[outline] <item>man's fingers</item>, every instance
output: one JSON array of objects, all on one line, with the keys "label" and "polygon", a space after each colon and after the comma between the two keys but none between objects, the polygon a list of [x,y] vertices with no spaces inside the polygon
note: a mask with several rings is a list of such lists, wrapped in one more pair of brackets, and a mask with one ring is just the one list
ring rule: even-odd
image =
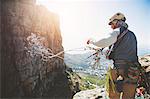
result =
[{"label": "man's fingers", "polygon": [[88,45],[90,42],[90,40],[88,40],[87,43]]}]

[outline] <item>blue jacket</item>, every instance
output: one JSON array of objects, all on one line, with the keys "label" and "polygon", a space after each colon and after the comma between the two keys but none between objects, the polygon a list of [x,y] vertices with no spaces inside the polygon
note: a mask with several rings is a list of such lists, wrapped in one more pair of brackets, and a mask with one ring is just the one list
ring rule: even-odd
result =
[{"label": "blue jacket", "polygon": [[[129,30],[120,40],[115,43],[112,51],[110,55],[110,59],[113,59],[114,61],[117,60],[122,60],[134,62],[138,62],[137,49],[137,40],[135,34],[131,31]],[[120,28],[120,33],[121,33],[125,30],[127,29],[123,27]]]}]

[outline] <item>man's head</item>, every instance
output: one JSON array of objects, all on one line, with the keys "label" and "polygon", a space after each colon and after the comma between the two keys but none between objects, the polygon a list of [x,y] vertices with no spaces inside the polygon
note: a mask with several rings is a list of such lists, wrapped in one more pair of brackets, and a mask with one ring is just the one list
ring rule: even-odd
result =
[{"label": "man's head", "polygon": [[119,27],[118,22],[121,21],[125,22],[126,20],[125,16],[123,16],[125,15],[121,13],[117,13],[111,17],[110,20],[109,25],[111,25],[111,28],[114,29],[118,28]]}]

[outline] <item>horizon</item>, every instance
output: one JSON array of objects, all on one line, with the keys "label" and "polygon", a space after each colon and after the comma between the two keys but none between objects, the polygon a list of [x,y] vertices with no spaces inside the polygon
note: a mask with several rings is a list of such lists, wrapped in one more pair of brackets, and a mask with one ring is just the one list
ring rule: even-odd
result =
[{"label": "horizon", "polygon": [[150,24],[150,20],[148,20],[150,17],[150,10],[148,9],[150,5],[150,2],[147,0],[137,0],[139,1],[133,0],[121,0],[123,1],[115,0],[70,0],[72,1],[66,0],[37,0],[37,4],[41,4],[47,7],[50,11],[55,13],[59,15],[60,21],[60,28],[63,42],[62,43],[64,50],[68,50],[76,48],[80,48],[84,46],[86,46],[86,41],[90,38],[94,39],[96,41],[100,39],[108,36],[108,34],[112,32],[111,28],[108,25],[109,18],[117,12],[121,12],[124,13],[127,19],[126,23],[127,22],[129,26],[129,29],[134,32],[137,38],[138,44],[138,48],[139,50],[144,48],[149,49],[150,47],[150,32],[150,27],[149,29]]},{"label": "horizon", "polygon": [[[145,49],[147,48],[139,48],[138,51],[138,56],[140,57],[141,56],[150,55],[150,48]],[[91,51],[87,51],[81,52],[82,51],[78,52],[65,52],[65,54],[77,55],[86,54],[90,52]]]}]

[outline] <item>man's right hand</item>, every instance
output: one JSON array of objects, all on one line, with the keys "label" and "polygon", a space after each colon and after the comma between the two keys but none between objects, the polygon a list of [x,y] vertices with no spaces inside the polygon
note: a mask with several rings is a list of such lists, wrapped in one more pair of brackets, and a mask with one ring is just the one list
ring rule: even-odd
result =
[{"label": "man's right hand", "polygon": [[93,42],[92,38],[91,40],[90,38],[87,42],[87,44],[92,44]]},{"label": "man's right hand", "polygon": [[88,39],[87,44],[90,44],[90,40],[89,41]]}]

